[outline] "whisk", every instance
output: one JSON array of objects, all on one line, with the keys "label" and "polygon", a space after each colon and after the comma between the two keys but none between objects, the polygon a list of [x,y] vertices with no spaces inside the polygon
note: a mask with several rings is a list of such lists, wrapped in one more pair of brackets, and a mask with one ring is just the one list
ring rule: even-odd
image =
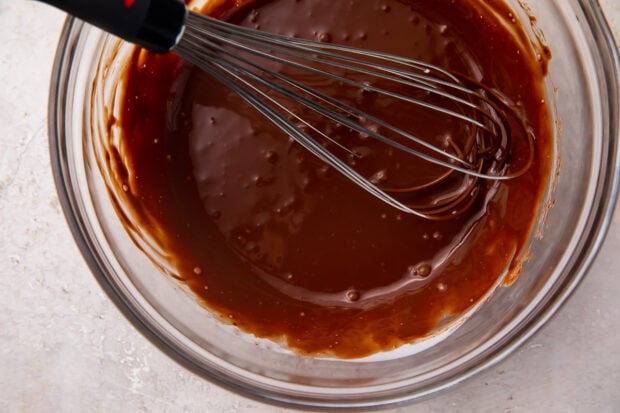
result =
[{"label": "whisk", "polygon": [[[459,216],[475,202],[481,180],[508,180],[522,175],[531,167],[534,157],[534,137],[519,116],[504,103],[500,95],[465,77],[424,62],[399,56],[324,42],[277,35],[228,23],[188,10],[183,2],[176,0],[41,0],[117,36],[157,53],[172,52],[194,64],[233,90],[291,138],[364,190],[397,209],[423,218],[439,220]],[[443,148],[401,127],[304,83],[306,75],[322,77],[330,81],[376,94],[463,122],[469,132],[461,144],[450,138]],[[358,172],[347,159],[361,156],[355,150],[337,139],[318,124],[325,122],[344,127],[351,131],[445,169],[443,173],[421,184],[406,187],[389,187],[383,182]],[[515,165],[509,161],[513,127],[521,128],[520,135],[526,138],[527,154]],[[452,186],[447,195],[425,202],[416,202],[416,196],[404,197],[441,186]],[[282,70],[271,68],[275,65],[289,68],[299,75],[284,75]],[[287,101],[304,108],[302,112],[291,109]],[[262,64],[256,59],[264,59],[270,64]],[[336,155],[335,150],[343,152],[346,156]],[[458,183],[454,183],[455,174],[459,176]]]}]

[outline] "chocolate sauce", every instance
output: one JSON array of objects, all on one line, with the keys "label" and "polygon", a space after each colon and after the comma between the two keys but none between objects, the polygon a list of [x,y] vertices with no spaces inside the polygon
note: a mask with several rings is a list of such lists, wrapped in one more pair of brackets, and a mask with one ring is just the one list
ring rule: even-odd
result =
[{"label": "chocolate sauce", "polygon": [[[211,3],[210,13],[243,25],[271,32],[357,46],[417,58],[466,75],[503,94],[536,137],[535,160],[525,175],[506,182],[484,182],[474,203],[466,211],[450,220],[434,221],[403,214],[368,195],[284,135],[225,86],[172,55],[160,56],[136,49],[128,65],[121,119],[122,143],[110,156],[119,184],[118,198],[132,214],[130,225],[157,241],[178,278],[188,285],[205,305],[242,330],[260,337],[285,340],[289,347],[305,354],[325,354],[343,358],[358,357],[397,347],[429,334],[444,317],[457,316],[478,302],[506,272],[516,271],[548,179],[553,141],[548,108],[544,101],[543,83],[548,55],[541,58],[523,45],[524,32],[502,2],[485,2],[489,9],[465,0],[271,0],[237,6],[238,2]],[[363,144],[370,155],[357,166],[367,175],[382,173],[398,185],[440,172],[407,156],[385,152],[370,143]],[[392,122],[413,128],[423,136],[459,135],[461,126],[435,113],[416,114],[385,101],[382,115]],[[345,100],[364,106],[364,91],[348,90],[328,83],[322,87]],[[334,124],[332,134],[350,138]],[[517,143],[525,137],[512,136]]]}]

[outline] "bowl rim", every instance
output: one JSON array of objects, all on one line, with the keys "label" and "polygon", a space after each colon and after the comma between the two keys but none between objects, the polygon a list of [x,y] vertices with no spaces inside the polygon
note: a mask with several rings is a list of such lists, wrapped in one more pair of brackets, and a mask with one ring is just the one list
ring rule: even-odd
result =
[{"label": "bowl rim", "polygon": [[597,45],[596,56],[603,62],[599,80],[607,91],[607,110],[611,115],[611,121],[604,125],[603,135],[609,138],[608,167],[614,171],[604,175],[604,181],[600,184],[599,205],[594,211],[586,232],[579,239],[585,241],[573,264],[571,273],[553,292],[545,303],[537,308],[527,321],[512,331],[506,343],[491,348],[480,363],[455,375],[444,377],[414,394],[405,394],[398,398],[391,396],[354,403],[327,401],[322,403],[313,398],[293,398],[277,391],[253,388],[236,381],[232,375],[226,376],[206,366],[198,366],[191,355],[179,351],[172,338],[159,333],[148,320],[143,318],[135,303],[127,298],[119,287],[111,282],[105,272],[103,259],[95,253],[94,240],[88,237],[87,224],[80,212],[75,194],[68,185],[70,173],[68,169],[64,121],[59,121],[63,104],[67,97],[68,65],[63,64],[75,55],[75,42],[84,23],[70,16],[65,20],[59,40],[54,61],[50,85],[48,108],[48,122],[49,148],[53,175],[60,204],[73,237],[84,259],[100,286],[120,311],[140,333],[170,358],[197,375],[238,394],[260,401],[282,406],[318,410],[341,408],[360,410],[381,407],[391,407],[430,397],[443,390],[450,388],[495,365],[506,358],[544,326],[568,300],[584,278],[598,254],[607,234],[616,206],[620,181],[620,56],[609,25],[597,0],[577,0]]}]

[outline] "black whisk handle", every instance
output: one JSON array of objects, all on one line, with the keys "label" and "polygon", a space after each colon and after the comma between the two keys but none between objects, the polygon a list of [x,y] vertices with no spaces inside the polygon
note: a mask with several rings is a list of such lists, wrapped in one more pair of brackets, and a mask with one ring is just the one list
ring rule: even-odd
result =
[{"label": "black whisk handle", "polygon": [[160,53],[168,52],[176,43],[183,30],[187,13],[185,5],[181,0],[38,0],[60,9],[105,31],[153,51]]}]

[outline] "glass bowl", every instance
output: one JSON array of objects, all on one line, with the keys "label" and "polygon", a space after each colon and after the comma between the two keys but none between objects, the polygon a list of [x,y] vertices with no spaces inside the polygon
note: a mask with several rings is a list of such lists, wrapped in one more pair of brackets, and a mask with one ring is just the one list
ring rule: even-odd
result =
[{"label": "glass bowl", "polygon": [[618,188],[619,164],[619,68],[617,51],[597,1],[591,0],[543,0],[529,5],[552,51],[549,79],[550,95],[557,94],[557,129],[562,131],[558,146],[560,178],[553,182],[529,248],[531,258],[524,264],[521,276],[511,286],[498,288],[483,306],[459,322],[460,327],[411,347],[414,351],[400,351],[358,360],[343,360],[301,356],[267,341],[255,339],[223,323],[202,307],[185,287],[164,273],[144,255],[134,235],[126,232],[115,212],[94,155],[93,135],[99,132],[90,114],[113,110],[119,82],[102,82],[96,79],[119,79],[129,46],[71,17],[64,26],[54,65],[49,104],[49,128],[52,165],[60,200],[77,244],[101,286],[131,322],[158,347],[185,367],[208,379],[241,394],[264,401],[304,408],[367,408],[397,404],[426,397],[462,381],[504,358],[539,329],[558,310],[582,279],[600,247],[612,216]]}]

